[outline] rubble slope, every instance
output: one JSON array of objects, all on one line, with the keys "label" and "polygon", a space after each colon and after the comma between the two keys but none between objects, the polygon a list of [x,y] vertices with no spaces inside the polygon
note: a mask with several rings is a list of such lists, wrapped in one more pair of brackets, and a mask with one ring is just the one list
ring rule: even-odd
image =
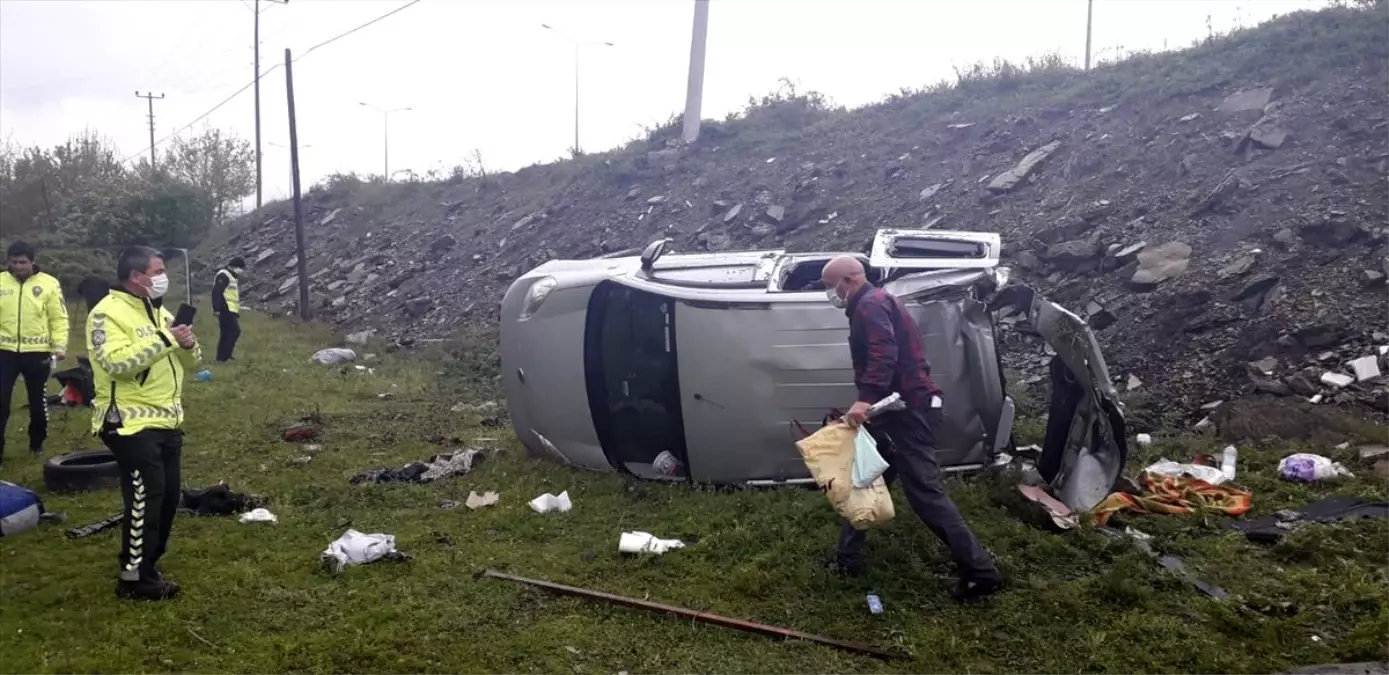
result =
[{"label": "rubble slope", "polygon": [[[1121,387],[1147,392],[1157,407],[1191,410],[1206,402],[1255,391],[1280,396],[1311,396],[1384,410],[1389,404],[1383,380],[1323,382],[1323,372],[1354,374],[1347,363],[1389,343],[1386,295],[1389,165],[1388,17],[1379,11],[1341,8],[1295,14],[1179,52],[1140,56],[1084,73],[1049,62],[975,69],[954,85],[903,95],[854,111],[831,108],[815,95],[783,94],[766,98],[740,115],[707,124],[698,143],[682,147],[674,123],[623,149],[497,175],[385,185],[341,177],[310,190],[304,202],[315,313],[349,330],[373,329],[388,338],[450,337],[464,326],[492,326],[500,296],[516,276],[548,259],[596,256],[670,236],[681,251],[785,247],[792,250],[865,250],[876,227],[912,227],[1000,231],[1014,276],[1090,319]],[[292,208],[284,202],[266,206],[263,226],[247,222],[213,257],[245,255],[254,270],[242,290],[251,305],[280,312],[295,302]],[[1023,380],[1040,380],[1048,356],[1015,317],[1004,317],[1009,365]]]}]

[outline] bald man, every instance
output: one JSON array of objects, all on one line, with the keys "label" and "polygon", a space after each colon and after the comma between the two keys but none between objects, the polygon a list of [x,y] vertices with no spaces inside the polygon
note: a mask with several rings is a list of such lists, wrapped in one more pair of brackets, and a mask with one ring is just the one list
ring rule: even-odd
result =
[{"label": "bald man", "polygon": [[[840,256],[827,263],[820,276],[830,303],[845,310],[850,322],[849,342],[858,397],[843,419],[853,428],[865,423],[870,405],[897,391],[907,405],[905,410],[885,413],[875,419],[872,425],[892,439],[892,451],[883,453],[894,473],[900,476],[909,505],[948,548],[961,576],[954,597],[962,602],[989,595],[1002,588],[1002,577],[988,554],[983,550],[943,486],[935,452],[934,430],[942,417],[941,391],[931,378],[918,327],[900,299],[868,283],[862,263],[854,256]],[[839,568],[849,574],[862,574],[864,566],[862,548],[867,534],[844,521],[835,552]]]}]

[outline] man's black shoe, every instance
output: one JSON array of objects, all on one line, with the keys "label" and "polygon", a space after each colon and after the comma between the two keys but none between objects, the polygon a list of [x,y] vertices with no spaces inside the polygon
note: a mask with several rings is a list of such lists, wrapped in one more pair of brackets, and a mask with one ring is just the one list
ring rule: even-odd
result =
[{"label": "man's black shoe", "polygon": [[32,456],[37,457],[42,456],[44,452],[43,446],[39,446],[30,448],[30,452]]},{"label": "man's black shoe", "polygon": [[1002,579],[961,579],[952,595],[957,602],[967,602],[981,599],[994,594],[1001,590],[1004,585]]},{"label": "man's black shoe", "polygon": [[118,581],[116,591],[117,596],[124,599],[133,599],[155,601],[159,601],[173,598],[178,594],[179,588],[176,584],[150,578],[137,581]]}]

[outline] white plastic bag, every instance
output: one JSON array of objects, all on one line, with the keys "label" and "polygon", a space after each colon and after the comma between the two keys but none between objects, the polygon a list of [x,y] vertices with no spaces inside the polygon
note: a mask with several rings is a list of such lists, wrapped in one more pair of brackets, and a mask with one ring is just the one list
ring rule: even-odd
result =
[{"label": "white plastic bag", "polygon": [[859,426],[855,438],[855,448],[854,461],[852,469],[852,482],[855,488],[867,488],[890,467],[877,450],[876,441],[864,427]]},{"label": "white plastic bag", "polygon": [[1162,457],[1158,462],[1145,468],[1145,472],[1172,477],[1179,477],[1186,475],[1213,485],[1220,485],[1230,479],[1217,467],[1196,464],[1178,463]]},{"label": "white plastic bag", "polygon": [[336,572],[340,572],[349,565],[359,565],[371,563],[396,553],[394,536],[380,533],[366,534],[349,528],[342,536],[332,542],[322,554],[322,558],[330,563]]},{"label": "white plastic bag", "polygon": [[1306,482],[1334,479],[1344,476],[1353,477],[1352,473],[1343,466],[1323,456],[1309,453],[1296,453],[1283,458],[1279,465],[1279,474],[1285,479]]}]

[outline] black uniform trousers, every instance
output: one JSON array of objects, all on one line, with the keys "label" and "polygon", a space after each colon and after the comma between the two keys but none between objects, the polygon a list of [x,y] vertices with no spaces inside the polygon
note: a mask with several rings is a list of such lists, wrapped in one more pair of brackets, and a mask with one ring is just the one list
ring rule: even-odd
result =
[{"label": "black uniform trousers", "polygon": [[227,311],[221,311],[218,315],[219,333],[216,357],[217,362],[224,362],[232,358],[235,345],[241,333],[238,314]]},{"label": "black uniform trousers", "polygon": [[[1000,580],[1000,574],[990,557],[983,549],[946,492],[935,452],[934,429],[942,418],[940,409],[913,408],[901,411],[886,413],[874,419],[871,425],[892,440],[892,450],[879,446],[880,452],[891,467],[883,478],[890,484],[899,477],[908,502],[915,513],[948,548],[962,578],[971,581]],[[842,525],[836,548],[836,557],[839,564],[847,568],[863,567],[862,548],[868,533],[855,528],[846,521]]]},{"label": "black uniform trousers", "polygon": [[2,457],[5,445],[4,437],[13,401],[13,390],[19,377],[23,377],[29,406],[30,424],[28,429],[30,449],[41,448],[47,437],[48,413],[45,397],[45,387],[51,371],[51,353],[23,353],[0,350],[0,457]]},{"label": "black uniform trousers", "polygon": [[121,550],[118,558],[121,581],[137,581],[154,577],[156,564],[166,551],[169,537],[181,498],[181,453],[183,442],[183,431],[178,429],[146,429],[129,436],[122,436],[109,432],[101,434],[101,439],[114,455],[121,472],[121,486],[124,508]]}]

